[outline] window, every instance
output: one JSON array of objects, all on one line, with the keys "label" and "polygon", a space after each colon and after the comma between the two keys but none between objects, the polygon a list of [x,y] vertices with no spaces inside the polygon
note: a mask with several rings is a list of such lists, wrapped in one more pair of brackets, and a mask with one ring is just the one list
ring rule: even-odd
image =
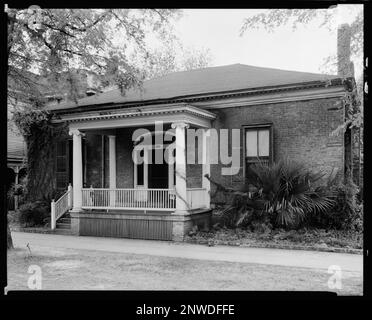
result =
[{"label": "window", "polygon": [[261,125],[263,126],[251,127],[247,127],[245,131],[245,164],[247,169],[251,165],[260,161],[267,164],[272,161],[272,152],[271,148],[272,142],[271,143],[272,130],[271,125]]},{"label": "window", "polygon": [[67,145],[68,147],[68,141],[64,140],[65,141],[61,141],[57,142],[56,149],[56,186],[58,190],[63,190],[67,188],[69,182],[68,179],[68,170],[69,172],[68,163],[68,150]]}]

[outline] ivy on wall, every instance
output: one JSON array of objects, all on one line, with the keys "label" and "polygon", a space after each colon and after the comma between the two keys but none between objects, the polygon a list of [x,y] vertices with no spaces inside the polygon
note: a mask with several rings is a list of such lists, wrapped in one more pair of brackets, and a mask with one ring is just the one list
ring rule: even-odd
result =
[{"label": "ivy on wall", "polygon": [[43,201],[48,202],[57,196],[55,186],[54,168],[55,158],[55,150],[56,140],[67,138],[67,129],[66,125],[56,125],[51,123],[52,114],[47,111],[38,109],[30,109],[26,110],[18,110],[13,113],[13,120],[24,137],[27,147],[27,169],[28,175],[25,199],[27,201]]}]

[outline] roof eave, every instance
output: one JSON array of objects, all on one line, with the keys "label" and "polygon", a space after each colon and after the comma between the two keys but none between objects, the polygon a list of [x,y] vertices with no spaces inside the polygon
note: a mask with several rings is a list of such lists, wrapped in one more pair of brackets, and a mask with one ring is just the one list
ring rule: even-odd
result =
[{"label": "roof eave", "polygon": [[155,104],[163,104],[181,102],[217,99],[236,96],[260,94],[261,95],[274,92],[305,89],[317,87],[330,87],[343,85],[343,78],[334,78],[327,80],[306,82],[282,85],[280,86],[269,86],[225,91],[213,92],[189,95],[171,97],[171,98],[147,100],[141,100],[125,102],[112,102],[97,104],[79,106],[53,110],[54,109],[48,109],[53,113],[59,114],[60,113],[76,113],[88,111],[93,111],[99,109],[108,109],[114,107],[122,108],[140,106]]}]

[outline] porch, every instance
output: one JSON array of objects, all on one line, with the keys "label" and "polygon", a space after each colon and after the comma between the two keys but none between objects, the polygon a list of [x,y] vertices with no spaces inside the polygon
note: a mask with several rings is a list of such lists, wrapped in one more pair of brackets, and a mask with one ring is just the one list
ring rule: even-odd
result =
[{"label": "porch", "polygon": [[[81,115],[72,117],[68,114],[63,121],[68,123],[72,142],[72,184],[67,193],[52,205],[52,228],[56,227],[56,222],[69,210],[71,218],[71,228],[77,235],[94,235],[171,240],[181,239],[186,232],[196,224],[207,229],[210,215],[210,181],[204,176],[210,173],[209,146],[206,131],[215,115],[207,111],[183,104],[173,106],[159,107],[153,106],[135,110],[127,109],[119,114],[112,113],[108,116],[97,116],[89,118]],[[83,139],[88,139],[94,135],[107,136],[107,161],[102,160],[103,170],[107,169],[107,186],[104,179],[98,184],[97,170],[92,168],[97,151],[91,144],[91,154],[85,155],[82,146]],[[190,127],[200,129],[200,143],[198,148],[203,161],[199,169],[187,168],[186,154],[187,150],[186,131]],[[150,136],[150,142],[137,150],[133,133],[135,129],[145,130],[141,137]],[[159,149],[164,156],[165,163],[153,163]],[[165,151],[174,143],[174,160],[170,162],[170,154]],[[167,139],[164,135],[169,131],[175,139]],[[158,130],[157,125],[160,121],[164,126],[164,130]],[[138,163],[134,160],[141,156],[144,162]],[[191,182],[193,174],[195,182]]]}]

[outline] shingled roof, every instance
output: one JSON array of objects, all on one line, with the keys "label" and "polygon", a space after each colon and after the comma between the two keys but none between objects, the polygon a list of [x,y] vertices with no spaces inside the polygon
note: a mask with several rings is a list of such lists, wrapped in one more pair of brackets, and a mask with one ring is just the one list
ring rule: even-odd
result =
[{"label": "shingled roof", "polygon": [[70,109],[85,106],[107,104],[145,102],[145,101],[173,99],[204,94],[226,92],[239,90],[279,86],[304,83],[316,81],[323,81],[337,78],[339,76],[276,69],[270,68],[266,68],[240,64],[235,64],[231,65],[206,68],[180,72],[176,72],[160,77],[149,80],[144,82],[142,90],[132,89],[126,92],[125,96],[121,95],[119,89],[112,90],[93,96],[80,99],[77,104],[74,102],[65,102],[58,104],[48,106],[48,110],[53,110]]}]

